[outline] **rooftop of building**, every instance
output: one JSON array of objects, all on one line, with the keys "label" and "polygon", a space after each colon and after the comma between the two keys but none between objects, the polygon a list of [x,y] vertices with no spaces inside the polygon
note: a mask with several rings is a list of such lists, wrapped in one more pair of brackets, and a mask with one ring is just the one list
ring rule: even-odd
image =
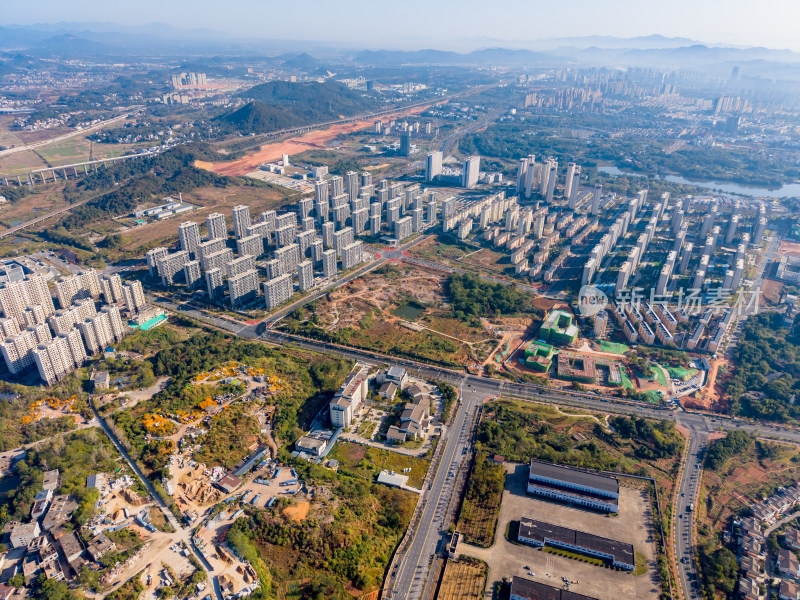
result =
[{"label": "rooftop of building", "polygon": [[515,597],[524,598],[531,600],[595,600],[597,599],[564,589],[557,588],[525,578],[516,576],[512,579],[511,588],[511,595]]},{"label": "rooftop of building", "polygon": [[530,477],[532,478],[536,476],[600,490],[609,493],[619,494],[619,482],[615,477],[574,467],[565,466],[532,459],[530,463]]},{"label": "rooftop of building", "polygon": [[635,564],[634,550],[631,544],[603,537],[573,529],[559,526],[524,517],[520,519],[519,536],[544,543],[548,539],[611,555],[614,561],[631,565]]}]

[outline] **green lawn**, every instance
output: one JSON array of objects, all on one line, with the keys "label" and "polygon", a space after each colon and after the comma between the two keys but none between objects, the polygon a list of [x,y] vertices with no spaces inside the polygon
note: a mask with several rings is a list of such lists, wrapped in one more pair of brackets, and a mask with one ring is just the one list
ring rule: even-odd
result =
[{"label": "green lawn", "polygon": [[693,377],[694,375],[698,373],[698,370],[696,369],[681,367],[665,367],[669,373],[671,378],[678,379],[682,381],[687,381]]},{"label": "green lawn", "polygon": [[647,559],[645,555],[639,551],[635,551],[635,569],[632,575],[639,576],[647,573]]},{"label": "green lawn", "polygon": [[651,390],[646,392],[647,397],[649,402],[658,404],[662,401],[663,397],[659,391]]},{"label": "green lawn", "polygon": [[357,430],[357,434],[365,438],[370,438],[375,430],[377,424],[372,421],[365,421],[360,424]]},{"label": "green lawn", "polygon": [[663,386],[667,386],[667,381],[665,373],[663,368],[661,365],[653,364],[653,371],[655,372],[655,376],[659,384]]},{"label": "green lawn", "polygon": [[630,349],[627,345],[619,343],[606,341],[603,340],[598,342],[602,351],[621,355],[626,353]]},{"label": "green lawn", "polygon": [[[369,479],[374,479],[382,469],[409,476],[408,485],[418,488],[422,488],[422,483],[430,465],[428,460],[394,452],[389,450],[340,441],[333,448],[328,457],[339,461],[341,468],[345,469]],[[412,469],[407,473],[401,473],[406,468]]]},{"label": "green lawn", "polygon": [[621,376],[622,380],[623,388],[625,389],[629,389],[634,390],[635,388],[633,384],[629,378],[626,373],[622,372]]}]

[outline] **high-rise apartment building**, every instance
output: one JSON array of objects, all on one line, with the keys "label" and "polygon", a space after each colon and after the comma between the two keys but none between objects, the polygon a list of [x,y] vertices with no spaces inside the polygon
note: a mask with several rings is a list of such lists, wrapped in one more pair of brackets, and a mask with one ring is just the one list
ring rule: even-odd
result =
[{"label": "high-rise apartment building", "polygon": [[351,243],[343,248],[341,252],[342,260],[342,270],[348,270],[363,262],[363,242],[359,241]]},{"label": "high-rise apartment building", "polygon": [[228,291],[232,307],[237,307],[246,304],[256,298],[258,294],[258,275],[254,268],[232,276],[228,278]]},{"label": "high-rise apartment building", "polygon": [[576,206],[580,186],[581,166],[574,163],[569,163],[568,167],[566,183],[565,184],[565,196],[568,201],[568,207],[573,210]]},{"label": "high-rise apartment building", "polygon": [[263,284],[263,290],[265,298],[265,305],[268,310],[274,309],[289,300],[293,292],[292,276],[288,273],[269,280]]},{"label": "high-rise apartment building", "polygon": [[442,152],[438,151],[428,153],[426,160],[425,182],[433,182],[442,174],[443,156]]},{"label": "high-rise apartment building", "polygon": [[184,277],[187,287],[194,288],[198,286],[202,278],[202,272],[200,262],[196,260],[187,262],[184,266]]},{"label": "high-rise apartment building", "polygon": [[34,364],[33,350],[36,345],[36,340],[31,332],[26,330],[21,332],[16,335],[8,337],[0,343],[0,350],[5,360],[8,370],[13,374],[17,374]]},{"label": "high-rise apartment building", "polygon": [[232,211],[232,217],[234,229],[234,234],[237,239],[245,236],[247,227],[251,225],[250,208],[246,205],[236,205]]},{"label": "high-rise apartment building", "polygon": [[111,304],[124,302],[124,297],[121,277],[116,272],[115,274],[104,276],[100,281],[102,290],[106,303]]},{"label": "high-rise apartment building", "polygon": [[206,289],[209,297],[212,301],[220,299],[224,294],[224,290],[222,270],[218,267],[205,271]]},{"label": "high-rise apartment building", "polygon": [[245,272],[255,270],[255,261],[252,255],[244,255],[229,261],[225,266],[227,278],[231,278],[239,275]]},{"label": "high-rise apartment building", "polygon": [[181,223],[178,227],[178,232],[181,249],[187,251],[193,259],[198,257],[198,247],[200,243],[200,234],[199,225],[194,222],[188,221]]},{"label": "high-rise apartment building", "polygon": [[208,237],[210,239],[224,239],[228,238],[226,220],[224,215],[219,213],[212,213],[207,216],[206,221]]},{"label": "high-rise apartment building", "polygon": [[146,301],[141,282],[137,280],[133,280],[127,281],[123,284],[123,290],[125,305],[128,310],[137,311],[137,312],[146,305]]},{"label": "high-rise apartment building", "polygon": [[150,276],[155,278],[158,274],[158,261],[169,254],[169,249],[162,247],[158,247],[150,250],[146,253],[146,258]]},{"label": "high-rise apartment building", "polygon": [[336,250],[331,248],[323,251],[322,255],[323,277],[330,278],[336,276],[337,272],[337,257]]},{"label": "high-rise apartment building", "polygon": [[184,265],[191,260],[187,251],[182,250],[174,253],[170,254],[158,260],[158,270],[163,285],[168,286],[174,283],[176,274],[182,273]]},{"label": "high-rise apartment building", "polygon": [[467,188],[473,188],[478,183],[480,172],[480,156],[470,156],[465,159],[462,178],[462,187]]},{"label": "high-rise apartment building", "polygon": [[311,260],[304,260],[298,264],[298,286],[300,291],[303,292],[309,290],[313,285],[313,266]]}]

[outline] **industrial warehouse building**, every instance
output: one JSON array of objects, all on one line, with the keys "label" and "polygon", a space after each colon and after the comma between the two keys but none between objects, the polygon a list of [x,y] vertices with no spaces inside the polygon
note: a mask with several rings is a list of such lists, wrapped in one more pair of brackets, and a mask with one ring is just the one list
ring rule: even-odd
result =
[{"label": "industrial warehouse building", "polygon": [[512,579],[510,596],[510,600],[597,600],[594,598],[577,593],[564,589],[560,589],[525,578],[516,576]]},{"label": "industrial warehouse building", "polygon": [[606,512],[618,513],[619,483],[615,477],[573,467],[564,466],[531,459],[527,490],[529,494]]},{"label": "industrial warehouse building", "polygon": [[521,518],[517,537],[520,542],[534,546],[542,547],[546,545],[572,551],[610,561],[613,567],[628,570],[634,570],[635,566],[634,548],[631,544],[626,543],[580,531],[551,524],[523,517]]}]

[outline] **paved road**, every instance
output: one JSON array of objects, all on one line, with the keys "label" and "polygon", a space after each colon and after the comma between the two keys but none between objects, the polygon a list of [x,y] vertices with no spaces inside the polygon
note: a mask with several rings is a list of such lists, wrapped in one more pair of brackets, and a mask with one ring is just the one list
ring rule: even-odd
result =
[{"label": "paved road", "polygon": [[480,119],[471,124],[454,131],[442,138],[439,144],[439,149],[445,157],[451,150],[453,146],[460,138],[469,133],[473,133],[486,127],[497,119],[506,110],[497,110],[489,113]]},{"label": "paved road", "polygon": [[[675,409],[670,410],[614,398],[473,376],[448,368],[308,339],[268,329],[258,339],[280,345],[290,345],[321,353],[336,355],[374,365],[390,363],[406,367],[413,373],[426,378],[447,381],[462,388],[462,401],[456,411],[452,427],[445,432],[440,443],[444,444],[440,466],[429,489],[423,491],[421,500],[424,504],[419,526],[412,533],[410,548],[400,559],[397,574],[391,574],[388,581],[390,597],[394,600],[419,599],[427,581],[431,559],[443,537],[455,478],[449,476],[461,464],[463,448],[468,444],[469,425],[481,401],[488,397],[509,396],[531,401],[573,406],[611,413],[672,420],[690,430],[689,447],[677,505],[676,526],[676,550],[678,561],[686,557],[687,561],[678,564],[682,586],[692,600],[700,598],[696,567],[694,560],[692,520],[686,507],[695,501],[701,474],[700,461],[710,432],[742,428],[760,436],[800,443],[800,430],[782,426],[742,421],[720,416],[712,416]],[[255,339],[255,328],[239,328],[235,333]],[[234,323],[223,323],[228,330],[237,329]],[[209,323],[209,317],[200,313],[201,319]]]},{"label": "paved road", "polygon": [[440,443],[444,444],[436,473],[422,497],[423,507],[418,526],[407,549],[398,558],[397,574],[393,574],[388,587],[392,589],[386,597],[391,600],[408,600],[420,598],[428,581],[431,562],[444,540],[448,518],[458,505],[453,498],[458,475],[463,463],[467,460],[472,428],[477,410],[486,396],[477,389],[462,388],[459,391],[460,405],[451,425],[444,434]]},{"label": "paved road", "polygon": [[690,433],[683,473],[679,488],[679,495],[676,501],[676,512],[674,516],[675,544],[676,559],[678,563],[680,582],[684,597],[694,600],[702,597],[701,589],[695,560],[694,543],[694,513],[688,509],[693,503],[696,507],[700,479],[702,475],[702,461],[708,442],[709,433],[713,429],[708,421],[693,421],[685,424]]}]

